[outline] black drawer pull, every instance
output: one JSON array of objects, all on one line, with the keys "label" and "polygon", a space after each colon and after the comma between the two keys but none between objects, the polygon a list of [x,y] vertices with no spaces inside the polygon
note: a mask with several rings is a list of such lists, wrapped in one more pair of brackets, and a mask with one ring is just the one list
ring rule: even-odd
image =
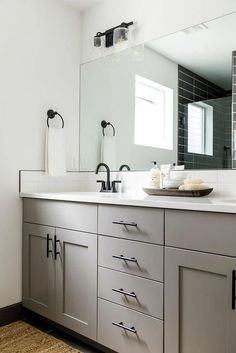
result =
[{"label": "black drawer pull", "polygon": [[118,221],[113,221],[112,223],[116,225],[121,225],[126,226],[137,227],[137,223],[133,222]]},{"label": "black drawer pull", "polygon": [[57,255],[60,255],[60,253],[61,252],[57,251],[57,243],[60,243],[60,240],[57,240],[57,236],[55,234],[54,239],[54,257],[56,261],[57,259]]},{"label": "black drawer pull", "polygon": [[114,255],[111,257],[125,261],[136,263],[139,261],[134,257],[130,258],[131,257],[126,257],[123,255]]},{"label": "black drawer pull", "polygon": [[112,291],[122,294],[126,296],[131,296],[129,297],[137,298],[136,294],[134,293],[136,292],[127,292],[122,289],[123,288],[117,289],[113,288]]},{"label": "black drawer pull", "polygon": [[114,322],[112,322],[112,326],[113,325],[120,328],[133,333],[136,334],[137,334],[137,331],[133,325],[131,328],[124,325],[123,322],[118,323]]},{"label": "black drawer pull", "polygon": [[232,272],[232,310],[235,310],[236,308],[236,302],[235,304],[236,300],[236,272],[234,269]]},{"label": "black drawer pull", "polygon": [[50,250],[50,246],[49,245],[50,241],[52,241],[52,237],[51,239],[48,233],[47,235],[47,241],[46,254],[47,258],[49,258],[49,254],[53,252],[54,251]]}]

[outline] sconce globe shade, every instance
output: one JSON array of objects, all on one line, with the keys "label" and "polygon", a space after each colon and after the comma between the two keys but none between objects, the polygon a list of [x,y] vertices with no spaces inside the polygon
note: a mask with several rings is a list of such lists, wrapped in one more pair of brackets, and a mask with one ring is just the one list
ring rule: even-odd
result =
[{"label": "sconce globe shade", "polygon": [[96,48],[101,47],[102,43],[101,37],[97,36],[94,36],[94,47],[98,47]]},{"label": "sconce globe shade", "polygon": [[124,42],[129,41],[129,28],[121,26],[115,29],[114,28],[113,39],[113,44],[116,45],[122,44]]}]

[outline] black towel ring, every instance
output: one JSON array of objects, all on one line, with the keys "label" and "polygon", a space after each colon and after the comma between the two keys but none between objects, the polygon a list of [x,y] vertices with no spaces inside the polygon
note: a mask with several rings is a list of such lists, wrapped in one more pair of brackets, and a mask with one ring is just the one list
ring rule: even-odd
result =
[{"label": "black towel ring", "polygon": [[113,136],[115,136],[115,129],[113,125],[114,124],[109,123],[111,122],[106,122],[104,119],[101,123],[102,128],[103,136],[105,136],[105,131],[104,131],[107,126],[111,126],[113,130]]},{"label": "black towel ring", "polygon": [[54,119],[57,114],[61,119],[62,121],[62,128],[64,128],[64,120],[63,118],[59,113],[52,110],[48,110],[47,115],[48,116],[47,121],[47,125],[49,128],[49,119]]}]

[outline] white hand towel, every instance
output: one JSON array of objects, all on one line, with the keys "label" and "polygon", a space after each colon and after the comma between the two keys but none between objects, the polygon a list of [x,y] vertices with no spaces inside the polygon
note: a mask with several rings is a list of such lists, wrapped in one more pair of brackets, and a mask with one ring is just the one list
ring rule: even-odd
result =
[{"label": "white hand towel", "polygon": [[45,161],[45,171],[47,175],[55,177],[64,176],[66,175],[66,163],[65,148],[65,144],[64,129],[55,128],[49,127],[47,130],[46,134],[46,138]]},{"label": "white hand towel", "polygon": [[116,162],[116,137],[114,136],[104,136],[102,137],[101,148],[101,162],[106,163],[112,171],[117,169]]}]

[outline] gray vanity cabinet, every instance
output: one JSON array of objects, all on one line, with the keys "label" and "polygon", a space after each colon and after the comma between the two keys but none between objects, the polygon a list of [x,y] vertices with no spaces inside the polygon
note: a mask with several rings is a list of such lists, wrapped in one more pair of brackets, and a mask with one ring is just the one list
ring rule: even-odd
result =
[{"label": "gray vanity cabinet", "polygon": [[[23,247],[23,306],[68,328],[91,339],[96,340],[97,324],[97,230],[97,209],[96,205],[51,202],[44,200],[26,200],[24,202],[24,224]],[[66,226],[76,230],[66,230]]]},{"label": "gray vanity cabinet", "polygon": [[103,345],[120,353],[236,353],[236,258],[235,215],[220,214],[190,211],[150,209],[127,206],[113,206],[52,202],[44,200],[24,200],[23,275],[23,306]]},{"label": "gray vanity cabinet", "polygon": [[232,353],[236,353],[236,312],[232,306],[235,301],[235,294],[233,272],[236,268],[236,259],[231,257],[210,254],[186,250],[171,248],[166,248],[165,255],[165,353]]},{"label": "gray vanity cabinet", "polygon": [[23,246],[23,305],[27,308],[41,315],[51,319],[54,319],[54,294],[55,290],[54,286],[55,270],[55,263],[52,255],[53,239],[55,232],[55,228],[25,223],[24,225]]},{"label": "gray vanity cabinet", "polygon": [[56,261],[56,321],[66,327],[94,340],[96,339],[97,305],[97,236],[93,234],[89,234],[61,229],[56,229],[56,251],[58,252]]}]

